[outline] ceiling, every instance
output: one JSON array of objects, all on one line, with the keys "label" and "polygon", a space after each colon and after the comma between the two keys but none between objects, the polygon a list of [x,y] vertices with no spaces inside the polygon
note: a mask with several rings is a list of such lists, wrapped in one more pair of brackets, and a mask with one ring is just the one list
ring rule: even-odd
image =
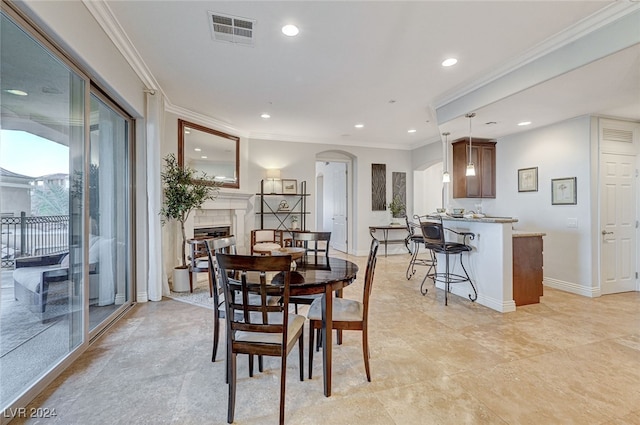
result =
[{"label": "ceiling", "polygon": [[[442,131],[449,131],[451,140],[468,135],[469,123],[463,114],[475,111],[473,137],[499,137],[585,114],[596,114],[640,120],[640,43],[614,52],[604,49],[599,60],[589,48],[572,56],[580,47],[571,42],[603,27],[607,23],[640,10],[640,3],[629,1],[382,1],[108,1],[84,2],[119,47],[140,57],[134,68],[150,88],[165,94],[169,107],[206,118],[206,123],[235,135],[259,139],[411,149],[440,140]],[[209,11],[254,20],[253,46],[213,41],[209,25]],[[556,60],[553,66],[534,67],[555,51],[572,52]],[[301,28],[298,37],[284,37],[280,27],[291,22]],[[441,67],[442,60],[456,56],[459,64],[448,68]],[[518,70],[529,68],[528,78],[514,78]],[[472,97],[484,88],[491,93],[479,99]],[[111,23],[96,11],[98,6],[109,15]],[[517,121],[532,121],[529,127],[517,127]],[[458,105],[446,114],[439,113],[453,104]],[[269,119],[260,118],[263,113],[271,114]]]}]

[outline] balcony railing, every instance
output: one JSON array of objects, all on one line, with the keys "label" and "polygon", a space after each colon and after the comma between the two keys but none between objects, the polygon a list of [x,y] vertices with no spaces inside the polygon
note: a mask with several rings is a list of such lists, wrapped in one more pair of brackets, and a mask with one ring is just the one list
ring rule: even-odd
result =
[{"label": "balcony railing", "polygon": [[1,253],[1,269],[12,269],[16,258],[57,253],[67,251],[69,247],[69,215],[51,216],[27,216],[23,211],[20,217],[0,217]]}]

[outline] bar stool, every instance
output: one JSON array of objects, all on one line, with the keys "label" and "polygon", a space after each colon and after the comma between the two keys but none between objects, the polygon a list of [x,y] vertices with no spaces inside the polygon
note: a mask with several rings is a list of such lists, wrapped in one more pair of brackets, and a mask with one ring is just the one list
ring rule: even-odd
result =
[{"label": "bar stool", "polygon": [[[424,216],[419,218],[423,236],[425,243],[425,247],[436,253],[445,255],[445,272],[440,272],[428,273],[423,280],[421,287],[421,293],[425,296],[428,290],[423,287],[428,277],[432,279],[434,283],[440,282],[445,284],[445,305],[448,305],[448,295],[451,283],[456,283],[469,282],[473,291],[473,295],[469,293],[469,299],[473,301],[477,300],[477,291],[472,281],[467,272],[462,260],[462,256],[465,252],[469,252],[473,249],[468,245],[467,241],[475,239],[475,234],[468,232],[458,232],[444,227],[442,223],[442,217],[436,217]],[[464,276],[450,272],[450,255],[460,255],[460,263],[464,272]],[[445,239],[445,230],[455,233],[459,235],[463,236],[463,243],[455,242],[447,242]]]},{"label": "bar stool", "polygon": [[[410,280],[416,272],[415,266],[424,266],[429,267],[426,274],[430,274],[432,270],[436,265],[436,258],[433,251],[429,250],[429,258],[418,258],[420,246],[424,245],[425,241],[422,233],[416,235],[416,229],[420,229],[420,225],[410,220],[406,215],[405,217],[408,235],[405,240],[405,244],[411,253],[412,255],[406,271],[406,276],[407,280]],[[419,215],[414,215],[414,219],[419,219]],[[411,242],[411,249],[409,247]]]}]

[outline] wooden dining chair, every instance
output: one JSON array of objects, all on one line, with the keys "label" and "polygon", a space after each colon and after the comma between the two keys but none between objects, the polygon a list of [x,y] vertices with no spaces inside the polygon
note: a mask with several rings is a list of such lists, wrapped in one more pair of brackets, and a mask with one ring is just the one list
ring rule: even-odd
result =
[{"label": "wooden dining chair", "polygon": [[[303,329],[306,317],[288,313],[291,275],[291,256],[246,256],[217,253],[216,258],[220,273],[226,311],[227,350],[229,385],[228,412],[228,423],[232,423],[234,419],[236,388],[236,362],[237,354],[280,357],[281,366],[280,377],[280,424],[284,424],[284,416],[287,357],[297,341],[299,350],[300,381],[304,381],[303,360]],[[261,301],[258,305],[249,303],[249,294],[257,294]],[[267,303],[267,297],[281,297],[281,302],[274,305]],[[278,274],[279,279],[277,284],[271,282],[269,275]],[[241,297],[235,297],[235,293],[241,293]]]},{"label": "wooden dining chair", "polygon": [[[225,319],[225,312],[224,297],[220,281],[220,271],[215,257],[216,253],[222,253],[235,255],[237,253],[235,236],[230,236],[206,240],[206,247],[210,268],[210,274],[213,284],[214,317],[213,338],[212,363],[216,361],[218,347],[219,345],[220,319]],[[253,294],[249,294],[249,302],[258,305],[260,301],[259,295]],[[279,303],[280,298],[268,296],[267,303],[273,305]],[[250,365],[250,374],[254,371]]]},{"label": "wooden dining chair", "polygon": [[[305,249],[305,261],[314,261],[318,264],[318,256],[324,257],[324,261],[326,260],[328,265],[329,253],[329,248],[331,236],[331,232],[291,232],[292,238],[292,245],[296,247],[301,247]],[[310,295],[308,296],[299,296],[291,297],[290,302],[295,305],[295,312],[298,313],[298,304],[310,305],[318,298],[322,295]]]},{"label": "wooden dining chair", "polygon": [[269,229],[255,229],[251,231],[251,240],[250,244],[251,250],[251,255],[259,254],[260,255],[264,255],[268,254],[272,251],[282,248],[284,246],[283,233],[281,230]]},{"label": "wooden dining chair", "polygon": [[[209,272],[210,269],[209,265],[210,263],[207,255],[206,244],[207,239],[188,239],[189,247],[189,258],[188,256],[189,280],[190,292],[193,293],[194,279],[198,280],[196,275],[198,273]],[[213,296],[213,279],[211,274],[209,273],[208,280],[210,292],[210,296]]]},{"label": "wooden dining chair", "polygon": [[[341,298],[334,298],[333,303],[333,323],[332,328],[338,330],[357,330],[362,332],[362,341],[364,362],[367,379],[370,383],[371,379],[369,361],[370,355],[368,341],[368,320],[369,304],[373,282],[379,242],[377,239],[372,239],[365,272],[363,297],[362,301],[353,300]],[[307,317],[310,321],[309,338],[309,378],[312,378],[313,357],[314,331],[322,328],[322,299],[317,299],[311,305]]]}]

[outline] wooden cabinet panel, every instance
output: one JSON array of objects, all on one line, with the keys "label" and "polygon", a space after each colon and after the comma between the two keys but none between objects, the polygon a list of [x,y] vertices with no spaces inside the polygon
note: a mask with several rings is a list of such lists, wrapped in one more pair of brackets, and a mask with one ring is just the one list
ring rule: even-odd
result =
[{"label": "wooden cabinet panel", "polygon": [[496,194],[495,185],[495,141],[488,139],[473,139],[471,150],[471,161],[475,164],[476,175],[467,177],[466,174],[466,167],[469,161],[469,138],[463,138],[457,140],[452,143],[453,151],[453,198],[495,198]]},{"label": "wooden cabinet panel", "polygon": [[525,237],[513,237],[513,296],[516,306],[538,303],[540,298],[543,294],[543,241],[541,236],[527,236]]}]

